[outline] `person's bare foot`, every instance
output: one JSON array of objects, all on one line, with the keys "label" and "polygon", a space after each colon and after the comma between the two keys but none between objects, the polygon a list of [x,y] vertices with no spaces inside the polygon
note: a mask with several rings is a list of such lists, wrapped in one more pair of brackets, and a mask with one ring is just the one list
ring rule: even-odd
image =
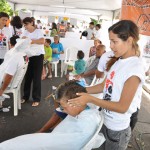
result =
[{"label": "person's bare foot", "polygon": [[32,105],[32,107],[35,107],[39,106],[40,103],[38,102],[33,102]]},{"label": "person's bare foot", "polygon": [[46,76],[42,76],[41,79],[42,80],[46,79]]}]

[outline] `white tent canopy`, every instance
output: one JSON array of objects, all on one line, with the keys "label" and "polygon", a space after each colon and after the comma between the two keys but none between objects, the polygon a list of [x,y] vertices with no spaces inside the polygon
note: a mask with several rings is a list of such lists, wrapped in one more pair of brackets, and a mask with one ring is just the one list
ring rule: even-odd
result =
[{"label": "white tent canopy", "polygon": [[122,0],[7,0],[11,5],[14,10],[28,9],[32,11],[34,15],[38,15],[57,16],[76,17],[78,16],[78,18],[82,16],[86,16],[91,17],[97,19],[112,19],[114,16],[114,12],[119,9],[121,8],[121,4]]}]

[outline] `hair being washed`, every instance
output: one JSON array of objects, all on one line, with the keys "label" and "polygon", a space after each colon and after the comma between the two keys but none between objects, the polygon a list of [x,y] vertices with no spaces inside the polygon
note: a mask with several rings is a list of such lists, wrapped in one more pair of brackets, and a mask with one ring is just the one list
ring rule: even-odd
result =
[{"label": "hair being washed", "polygon": [[[138,56],[140,56],[140,52],[139,47],[137,43],[139,39],[139,30],[136,24],[130,20],[122,20],[118,22],[111,26],[108,30],[109,33],[110,31],[117,35],[119,39],[120,38],[123,41],[127,41],[130,36],[131,38],[132,36],[133,40],[132,46],[135,51],[135,55]],[[114,57],[110,57],[112,58],[108,61],[107,66],[106,72],[107,71],[109,71],[111,67],[119,58]]]},{"label": "hair being washed", "polygon": [[56,90],[56,92],[57,96],[56,96],[58,101],[59,101],[64,97],[68,99],[70,99],[78,97],[76,94],[77,93],[82,92],[87,93],[86,88],[82,86],[78,83],[79,81],[74,80],[70,80],[70,81],[60,84]]}]

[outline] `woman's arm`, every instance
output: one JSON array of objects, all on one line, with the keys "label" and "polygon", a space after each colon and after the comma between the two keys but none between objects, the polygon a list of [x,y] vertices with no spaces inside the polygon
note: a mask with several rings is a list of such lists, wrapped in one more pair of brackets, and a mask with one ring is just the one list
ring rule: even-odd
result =
[{"label": "woman's arm", "polygon": [[[86,93],[79,93],[77,94],[81,97],[71,100],[69,100],[69,104],[74,106],[78,106],[85,105],[87,103],[92,103],[96,105],[106,109],[112,111],[120,113],[125,113],[128,109],[133,99],[139,85],[141,81],[137,76],[132,76],[125,82],[121,95],[120,100],[118,102],[114,102],[105,100],[102,100],[98,98],[92,96]],[[98,92],[99,85],[95,85],[97,86],[91,87],[86,88],[88,92],[88,93],[92,94],[92,93],[96,92],[96,89]]]},{"label": "woman's arm", "polygon": [[31,44],[44,44],[45,40],[44,38],[39,38],[41,39],[32,40]]},{"label": "woman's arm", "polygon": [[103,100],[98,100],[94,98],[92,101],[92,103],[101,107],[107,109],[111,111],[122,113],[125,113],[128,109],[134,97],[138,87],[141,81],[140,80],[137,76],[133,76],[131,77],[125,82],[121,95],[119,102],[115,102]]}]

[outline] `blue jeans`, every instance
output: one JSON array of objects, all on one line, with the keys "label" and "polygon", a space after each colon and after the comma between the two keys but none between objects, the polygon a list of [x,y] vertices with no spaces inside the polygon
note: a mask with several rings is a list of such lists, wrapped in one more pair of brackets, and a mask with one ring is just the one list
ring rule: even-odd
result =
[{"label": "blue jeans", "polygon": [[119,131],[115,131],[108,129],[104,124],[101,130],[102,134],[103,133],[106,140],[102,146],[101,145],[100,150],[126,150],[128,144],[131,136],[131,128],[129,127],[126,129]]}]

